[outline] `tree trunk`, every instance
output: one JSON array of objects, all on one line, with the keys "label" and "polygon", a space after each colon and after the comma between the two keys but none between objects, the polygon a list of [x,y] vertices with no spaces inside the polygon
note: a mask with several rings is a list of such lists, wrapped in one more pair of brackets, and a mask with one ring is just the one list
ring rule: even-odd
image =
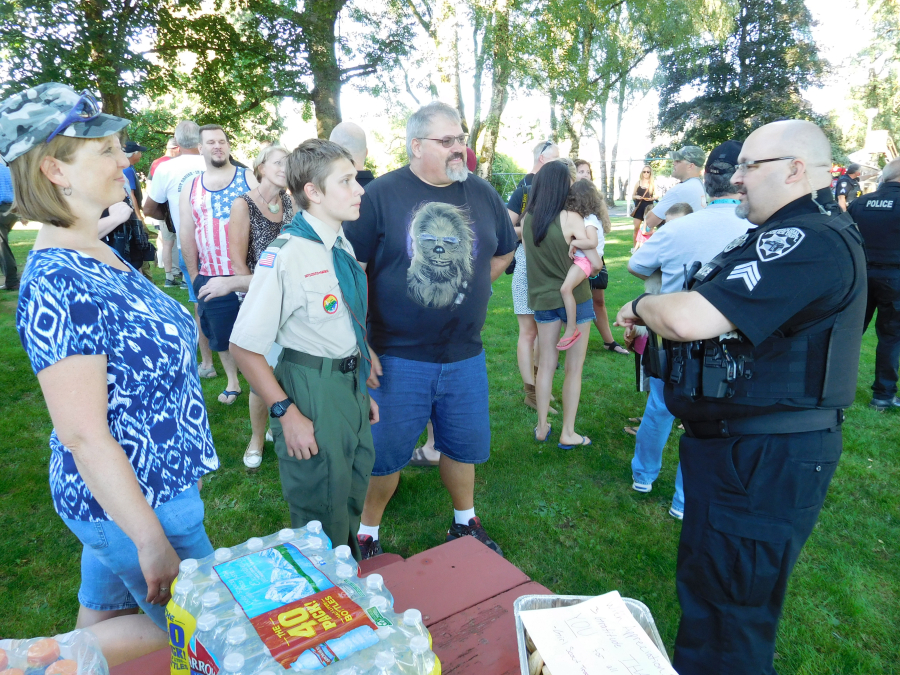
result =
[{"label": "tree trunk", "polygon": [[611,202],[611,196],[609,188],[606,140],[607,112],[608,92],[604,90],[600,103],[601,131],[600,138],[598,139],[599,151],[601,160],[600,165],[600,181],[602,192],[607,200]]},{"label": "tree trunk", "polygon": [[[103,112],[120,117],[128,117],[125,104],[125,92],[121,85],[121,69],[119,65],[119,57],[127,47],[117,43],[114,27],[119,22],[104,16],[104,11],[111,9],[108,2],[101,0],[87,0],[82,4],[90,36],[88,40],[91,46],[90,55],[91,68],[101,99]],[[117,12],[116,17],[122,21],[121,12]]]},{"label": "tree trunk", "polygon": [[613,201],[615,197],[615,189],[616,163],[624,108],[624,104],[626,93],[626,86],[627,78],[623,77],[620,81],[617,99],[616,134],[616,139],[612,148],[611,159],[610,193]]},{"label": "tree trunk", "polygon": [[455,3],[448,0],[443,0],[437,8],[432,29],[432,35],[436,51],[438,76],[439,80],[438,87],[439,98],[443,99],[458,110],[462,123],[463,131],[468,131],[462,98],[459,65],[458,30],[458,20]]},{"label": "tree trunk", "polygon": [[[472,150],[477,152],[477,143],[483,129],[483,123],[481,117],[482,95],[481,90],[486,56],[485,43],[490,27],[490,22],[485,22],[482,16],[476,12],[473,23],[473,42],[475,57],[475,69],[473,75],[473,121],[469,133],[469,146]],[[481,40],[479,45],[479,35]]]},{"label": "tree trunk", "polygon": [[485,123],[484,142],[482,148],[481,163],[478,168],[479,175],[486,180],[490,179],[492,172],[492,166],[499,134],[501,117],[508,100],[508,88],[511,64],[509,58],[510,36],[510,28],[509,24],[510,14],[509,0],[497,0],[495,11],[492,68],[492,93],[490,111]]},{"label": "tree trunk", "polygon": [[555,90],[551,90],[550,95],[550,131],[551,129],[550,139],[554,141],[554,143],[558,143],[559,137],[558,129],[559,125],[557,117],[557,95]]},{"label": "tree trunk", "polygon": [[319,138],[328,138],[334,127],[341,122],[340,98],[341,86],[341,73],[335,51],[336,42],[335,29],[337,17],[348,0],[308,0],[303,12],[304,24],[303,29],[308,49],[308,62],[313,76],[314,86],[311,95],[316,117],[317,134]]}]

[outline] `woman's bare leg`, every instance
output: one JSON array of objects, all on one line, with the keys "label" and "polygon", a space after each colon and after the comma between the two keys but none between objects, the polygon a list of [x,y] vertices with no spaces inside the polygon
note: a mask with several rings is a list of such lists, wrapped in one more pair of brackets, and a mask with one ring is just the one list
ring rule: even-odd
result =
[{"label": "woman's bare leg", "polygon": [[560,432],[559,443],[567,445],[582,443],[582,437],[576,433],[574,427],[579,404],[582,381],[582,373],[588,342],[587,340],[579,340],[568,350],[565,360],[565,376],[562,395],[563,399],[563,425]]},{"label": "woman's bare leg", "polygon": [[137,614],[138,610],[101,611],[91,610],[82,606],[79,610],[76,628],[89,628],[96,637],[109,666],[114,666],[164,648],[168,647],[168,637],[147,615]]},{"label": "woman's bare leg", "polygon": [[534,315],[528,314],[516,315],[518,321],[519,329],[517,347],[517,360],[520,373],[524,385],[534,385],[533,364],[533,351],[537,337],[537,327],[534,319]]},{"label": "woman's bare leg", "polygon": [[[538,440],[544,440],[549,430],[549,425],[547,419],[550,401],[550,394],[558,357],[556,346],[559,336],[561,322],[555,321],[551,323],[538,323],[537,328],[540,347],[540,358],[537,379],[535,383],[538,418],[538,423],[536,432]],[[580,340],[577,342],[586,344],[588,340]]]}]

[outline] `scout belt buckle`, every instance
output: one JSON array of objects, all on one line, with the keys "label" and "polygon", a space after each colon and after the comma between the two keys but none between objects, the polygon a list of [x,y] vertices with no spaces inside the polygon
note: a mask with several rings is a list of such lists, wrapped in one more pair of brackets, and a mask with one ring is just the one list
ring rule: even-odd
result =
[{"label": "scout belt buckle", "polygon": [[358,357],[355,355],[344,358],[339,364],[339,371],[345,374],[356,370],[358,363]]}]

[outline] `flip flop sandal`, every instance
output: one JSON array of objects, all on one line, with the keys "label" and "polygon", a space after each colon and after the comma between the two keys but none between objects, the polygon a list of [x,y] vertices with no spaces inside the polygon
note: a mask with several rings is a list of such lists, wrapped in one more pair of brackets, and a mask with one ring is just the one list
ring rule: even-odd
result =
[{"label": "flip flop sandal", "polygon": [[250,444],[249,442],[248,445],[243,456],[243,462],[246,468],[255,470],[259,468],[261,464],[263,456],[263,453],[261,449],[255,451],[251,451]]},{"label": "flip flop sandal", "polygon": [[577,447],[586,447],[592,445],[592,441],[588,437],[581,435],[582,442],[575,444],[566,444],[558,443],[558,448],[565,450],[571,450]]},{"label": "flip flop sandal", "polygon": [[573,346],[582,335],[582,333],[576,329],[575,333],[571,337],[562,339],[558,342],[556,346],[559,351],[563,351],[567,350]]},{"label": "flip flop sandal", "polygon": [[421,467],[433,467],[438,466],[440,462],[439,458],[436,460],[430,460],[425,454],[424,446],[416,447],[408,466]]},{"label": "flip flop sandal", "polygon": [[548,425],[548,430],[546,435],[544,439],[538,439],[538,428],[537,425],[534,429],[534,440],[539,443],[544,443],[548,441],[552,432],[552,425]]},{"label": "flip flop sandal", "polygon": [[617,341],[613,340],[613,341],[608,343],[604,343],[604,347],[609,351],[619,354],[625,355],[629,354],[628,350],[621,346]]},{"label": "flip flop sandal", "polygon": [[636,436],[636,435],[638,431],[639,427],[633,426],[627,426],[623,428],[623,429],[625,433],[632,436]]},{"label": "flip flop sandal", "polygon": [[[234,391],[224,390],[219,396],[217,400],[225,405],[232,405],[236,401],[238,396],[243,392],[239,391]],[[230,397],[235,397],[230,401],[222,400],[221,396]]]},{"label": "flip flop sandal", "polygon": [[205,379],[209,379],[217,377],[217,374],[214,366],[207,368],[202,368],[198,366],[198,373],[199,377]]},{"label": "flip flop sandal", "polygon": [[631,417],[627,418],[627,421],[631,422],[635,424],[640,424],[642,421],[642,417]]}]

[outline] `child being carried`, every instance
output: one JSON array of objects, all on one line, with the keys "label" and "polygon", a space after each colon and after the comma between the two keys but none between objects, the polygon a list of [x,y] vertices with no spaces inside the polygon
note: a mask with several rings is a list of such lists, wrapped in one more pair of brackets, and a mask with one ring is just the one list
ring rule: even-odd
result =
[{"label": "child being carried", "polygon": [[601,271],[603,266],[602,257],[605,242],[602,225],[595,214],[601,211],[602,203],[601,198],[593,183],[586,180],[579,180],[572,185],[564,207],[565,211],[580,215],[584,220],[585,238],[580,238],[572,235],[568,242],[570,246],[569,255],[573,262],[561,287],[560,291],[566,312],[566,330],[556,346],[560,350],[568,350],[582,335],[576,325],[576,303],[573,291],[586,279]]}]

